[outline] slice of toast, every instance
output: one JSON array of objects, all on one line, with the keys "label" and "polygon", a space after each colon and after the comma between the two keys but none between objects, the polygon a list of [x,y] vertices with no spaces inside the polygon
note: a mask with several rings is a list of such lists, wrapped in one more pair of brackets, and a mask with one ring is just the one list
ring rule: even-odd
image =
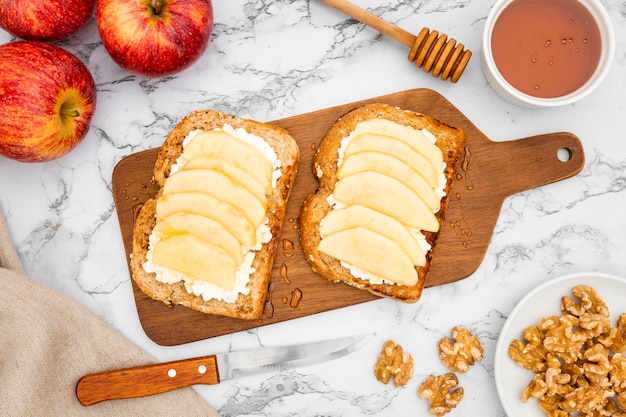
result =
[{"label": "slice of toast", "polygon": [[[431,248],[426,254],[426,260],[424,266],[416,266],[417,282],[413,285],[400,285],[393,283],[385,283],[375,284],[366,279],[356,277],[337,259],[319,250],[321,240],[320,225],[331,208],[332,195],[338,182],[337,172],[338,168],[339,150],[342,145],[342,140],[350,134],[360,122],[377,118],[385,119],[420,130],[425,129],[435,136],[437,147],[442,151],[445,168],[442,173],[445,177],[444,195],[441,199],[439,210],[434,214],[441,227],[443,221],[455,172],[463,153],[467,135],[462,130],[449,126],[426,115],[401,109],[387,104],[371,104],[354,109],[339,119],[328,131],[317,148],[313,161],[313,171],[319,182],[318,191],[306,197],[302,207],[299,222],[301,243],[306,258],[314,271],[330,281],[346,283],[360,289],[367,290],[374,294],[407,302],[416,302],[420,297],[426,280],[432,257],[436,250],[436,241],[439,233],[422,231]],[[384,199],[384,195],[379,196]]]},{"label": "slice of toast", "polygon": [[[130,263],[133,279],[139,288],[152,298],[172,306],[179,304],[201,312],[243,319],[256,319],[261,317],[264,310],[271,274],[287,203],[299,164],[299,149],[297,144],[287,131],[275,126],[211,110],[196,111],[183,119],[168,135],[160,150],[155,164],[153,180],[161,189],[155,197],[145,202],[135,219],[133,238],[133,249]],[[228,124],[235,129],[242,128],[248,133],[263,138],[273,149],[277,157],[281,162],[281,174],[267,199],[267,225],[271,232],[271,239],[256,252],[252,265],[253,269],[248,286],[250,292],[246,295],[240,293],[235,301],[231,303],[214,299],[206,300],[187,291],[182,281],[172,284],[167,284],[157,280],[155,273],[147,273],[143,266],[149,247],[149,238],[156,223],[156,203],[172,167],[183,152],[183,140],[194,130],[212,131]]]}]

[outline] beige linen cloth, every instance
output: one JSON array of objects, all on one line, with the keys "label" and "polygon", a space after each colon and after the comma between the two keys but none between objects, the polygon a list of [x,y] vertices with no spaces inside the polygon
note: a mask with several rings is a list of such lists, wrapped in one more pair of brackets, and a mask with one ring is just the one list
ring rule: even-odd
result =
[{"label": "beige linen cloth", "polygon": [[0,415],[4,417],[55,416],[69,417],[74,416],[202,416],[219,417],[218,413],[205,402],[190,388],[142,398],[107,401],[86,407],[81,405],[75,395],[75,386],[78,379],[85,374],[123,367],[135,366],[155,362],[153,358],[74,300],[26,276],[23,267],[11,240],[3,214],[0,209]]}]

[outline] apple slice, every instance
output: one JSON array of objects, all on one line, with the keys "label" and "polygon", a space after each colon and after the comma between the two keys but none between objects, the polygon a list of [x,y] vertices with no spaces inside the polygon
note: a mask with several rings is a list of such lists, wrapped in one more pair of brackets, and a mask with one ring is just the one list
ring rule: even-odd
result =
[{"label": "apple slice", "polygon": [[199,169],[212,169],[220,171],[245,187],[260,201],[266,200],[266,190],[262,183],[245,171],[235,166],[216,156],[196,156],[183,165],[182,170]]},{"label": "apple slice", "polygon": [[352,154],[344,158],[343,162],[337,171],[337,175],[338,179],[357,173],[365,171],[374,171],[382,173],[398,179],[417,192],[424,200],[427,205],[434,211],[438,211],[440,207],[440,198],[432,187],[427,182],[422,175],[408,165],[403,161],[393,156],[377,152],[367,151]]},{"label": "apple slice", "polygon": [[348,229],[326,236],[320,241],[319,250],[326,254],[369,273],[401,285],[413,286],[418,281],[417,273],[408,255],[392,240],[368,229],[361,227]]},{"label": "apple slice", "polygon": [[439,230],[439,222],[432,211],[418,194],[399,180],[374,171],[367,171],[345,177],[337,183],[333,194],[336,200],[346,205],[358,204],[383,213],[396,219],[407,226],[427,231],[435,232]]},{"label": "apple slice", "polygon": [[208,217],[220,223],[244,246],[254,246],[256,243],[256,228],[247,218],[241,210],[207,193],[195,192],[183,192],[170,194],[160,196],[157,201],[156,208],[156,213],[157,221],[175,213],[188,213]]},{"label": "apple slice", "polygon": [[232,165],[247,172],[261,183],[266,191],[271,190],[272,184],[273,164],[258,148],[233,136],[222,130],[202,131],[189,141],[184,148],[183,153],[184,160],[190,160],[195,157],[200,155],[220,158]]},{"label": "apple slice", "polygon": [[355,134],[365,133],[378,134],[393,137],[401,140],[423,155],[432,162],[435,167],[438,168],[443,166],[443,155],[441,149],[421,131],[408,126],[397,123],[387,119],[371,119],[360,123],[359,122],[354,131]]},{"label": "apple slice", "polygon": [[353,154],[365,151],[372,151],[393,156],[403,161],[421,174],[432,188],[438,187],[439,183],[439,176],[442,169],[442,165],[436,167],[431,161],[402,141],[398,139],[386,136],[371,134],[360,134],[351,139],[346,148],[344,154],[344,159]]},{"label": "apple slice", "polygon": [[221,247],[205,242],[190,234],[173,235],[167,239],[161,240],[155,245],[153,253],[153,262],[163,267],[180,272],[192,278],[214,284],[226,290],[234,289],[238,265]]},{"label": "apple slice", "polygon": [[182,213],[175,213],[160,220],[155,227],[155,233],[162,239],[167,239],[173,236],[187,233],[192,235],[203,241],[222,248],[239,266],[242,261],[242,252],[241,245],[237,239],[220,223],[208,217],[194,214]]},{"label": "apple slice", "polygon": [[426,260],[424,252],[417,242],[402,223],[395,219],[379,212],[360,205],[353,205],[341,209],[331,210],[324,218],[320,227],[320,232],[322,236],[330,235],[341,231],[358,227],[364,227],[383,236],[396,242],[409,257],[413,265],[420,266],[425,265]]},{"label": "apple slice", "polygon": [[184,192],[203,192],[211,195],[241,210],[248,220],[253,224],[257,226],[263,222],[266,216],[267,200],[263,195],[263,201],[259,201],[249,190],[223,173],[212,169],[196,169],[194,170],[179,171],[167,178],[163,187],[163,195]]}]

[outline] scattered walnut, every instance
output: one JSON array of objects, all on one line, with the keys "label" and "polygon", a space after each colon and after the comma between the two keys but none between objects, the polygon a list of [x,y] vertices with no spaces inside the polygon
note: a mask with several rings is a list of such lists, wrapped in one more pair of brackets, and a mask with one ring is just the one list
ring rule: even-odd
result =
[{"label": "scattered walnut", "polygon": [[568,412],[561,410],[557,409],[548,413],[548,416],[551,417],[569,417],[569,413],[566,413]]},{"label": "scattered walnut", "polygon": [[584,330],[587,336],[587,339],[599,336],[606,333],[611,327],[611,325],[609,317],[599,314],[585,313],[579,317],[579,324],[580,328]]},{"label": "scattered walnut", "polygon": [[413,372],[413,358],[408,352],[404,352],[400,345],[396,345],[391,340],[383,343],[383,348],[374,367],[374,372],[377,379],[383,383],[387,384],[393,375],[394,386],[402,386],[406,385],[412,376]]},{"label": "scattered walnut", "polygon": [[[563,410],[559,410],[559,400],[555,397],[542,396],[541,398],[537,398],[541,409],[550,417],[559,415],[558,412]],[[564,416],[568,416],[567,412]]]},{"label": "scattered walnut", "polygon": [[579,317],[586,311],[584,307],[568,296],[564,296],[561,300],[561,312],[564,314],[570,314],[574,316]]},{"label": "scattered walnut", "polygon": [[573,362],[577,359],[576,354],[582,347],[587,338],[586,333],[581,330],[577,330],[579,325],[579,319],[571,315],[564,315],[559,317],[559,321],[557,326],[547,330],[543,343],[544,347],[549,351],[557,353],[564,360],[569,363]]},{"label": "scattered walnut", "polygon": [[548,388],[546,381],[546,376],[545,372],[541,372],[536,374],[532,381],[526,387],[522,394],[522,402],[526,403],[530,398],[536,398],[540,399],[544,397],[547,392]]},{"label": "scattered walnut", "polygon": [[608,307],[602,299],[601,299],[593,288],[589,286],[580,285],[573,288],[572,294],[580,300],[580,305],[588,312],[595,314],[600,314],[609,317],[609,311]]},{"label": "scattered walnut", "polygon": [[559,405],[561,409],[570,413],[582,412],[586,414],[589,414],[607,405],[608,399],[614,395],[614,392],[592,385],[585,386],[579,386],[565,396]]},{"label": "scattered walnut", "polygon": [[622,394],[626,394],[626,358],[620,353],[615,353],[612,357],[610,361],[611,367],[609,374],[611,384],[613,388],[617,393]]},{"label": "scattered walnut", "polygon": [[[526,344],[517,339],[513,341],[509,348],[509,355],[519,364],[525,368],[531,370],[536,373],[543,372],[547,369],[545,360],[548,350],[543,346],[543,341],[545,334],[541,333],[541,337],[537,336],[535,330],[539,331],[539,327],[533,327],[531,328],[527,328],[524,332],[524,337],[528,343]],[[533,335],[531,337],[527,335]]]},{"label": "scattered walnut", "polygon": [[617,327],[622,333],[626,333],[626,313],[622,313],[619,317],[617,321]]},{"label": "scattered walnut", "polygon": [[429,375],[427,378],[418,388],[418,396],[429,400],[430,404],[429,413],[435,416],[440,417],[451,411],[463,399],[463,388],[460,387],[452,391],[451,390],[458,385],[458,377],[453,373],[448,373],[439,376]]},{"label": "scattered walnut", "polygon": [[599,343],[606,347],[610,350],[616,353],[626,353],[626,333],[616,328],[611,327],[604,333],[598,336],[597,339],[598,343]]},{"label": "scattered walnut", "polygon": [[548,367],[545,373],[545,380],[547,388],[546,394],[549,396],[553,396],[559,392],[559,387],[570,382],[572,376],[566,373],[562,373],[561,365],[561,361],[557,357],[553,355],[548,355],[546,362]]},{"label": "scattered walnut", "polygon": [[584,376],[584,372],[582,368],[580,363],[575,363],[571,364],[565,363],[561,363],[561,372],[564,374],[568,374],[570,377],[569,385],[576,386],[578,382],[578,378],[582,377]]},{"label": "scattered walnut", "polygon": [[475,362],[483,359],[484,350],[478,338],[471,333],[468,329],[456,326],[452,330],[452,336],[455,342],[453,343],[447,338],[440,339],[439,346],[440,358],[443,364],[447,366],[452,372],[466,373]]},{"label": "scattered walnut", "polygon": [[[616,399],[616,406],[623,410],[625,410],[626,408],[626,393],[619,393]],[[626,412],[623,414],[626,415]]]},{"label": "scattered walnut", "polygon": [[[542,318],[539,322],[537,326],[540,330],[545,331],[551,330],[557,327],[559,323],[559,316],[554,315],[556,316],[549,316]],[[542,338],[542,341],[545,336],[545,333]]]},{"label": "scattered walnut", "polygon": [[[605,345],[613,351],[617,353],[626,353],[626,313],[622,313],[619,317],[617,321],[617,327],[608,329],[612,333],[609,339],[610,345]],[[602,342],[601,337],[597,338]]]},{"label": "scattered walnut", "polygon": [[625,408],[624,405],[615,405],[620,403],[618,398],[615,403],[610,401],[605,409],[595,414],[591,414],[594,416],[607,417],[626,417],[626,412],[619,411],[620,407],[622,410]]},{"label": "scattered walnut", "polygon": [[606,377],[611,369],[611,365],[609,363],[609,352],[607,348],[600,344],[595,344],[583,352],[583,358],[586,360],[583,364],[582,368],[587,379],[591,379],[592,375],[596,375]]},{"label": "scattered walnut", "polygon": [[537,325],[525,329],[521,336],[526,342],[514,339],[509,348],[509,355],[520,365],[533,371],[535,375],[523,392],[521,398],[524,403],[534,397],[548,417],[568,417],[572,416],[601,417],[605,416],[626,417],[626,358],[622,355],[626,348],[626,313],[620,315],[615,328],[611,326],[608,307],[592,287],[580,285],[571,289],[575,299],[566,296],[561,298],[561,316],[549,316],[541,319]]}]

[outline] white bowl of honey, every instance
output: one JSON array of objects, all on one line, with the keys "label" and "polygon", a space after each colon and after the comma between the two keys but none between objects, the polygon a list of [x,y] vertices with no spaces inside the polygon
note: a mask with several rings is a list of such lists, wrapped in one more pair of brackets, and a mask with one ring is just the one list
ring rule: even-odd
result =
[{"label": "white bowl of honey", "polygon": [[615,48],[615,37],[610,17],[599,0],[498,0],[489,13],[484,30],[482,50],[482,66],[486,79],[494,90],[505,99],[515,104],[529,108],[540,108],[560,106],[573,103],[587,96],[603,81],[612,64]]}]

